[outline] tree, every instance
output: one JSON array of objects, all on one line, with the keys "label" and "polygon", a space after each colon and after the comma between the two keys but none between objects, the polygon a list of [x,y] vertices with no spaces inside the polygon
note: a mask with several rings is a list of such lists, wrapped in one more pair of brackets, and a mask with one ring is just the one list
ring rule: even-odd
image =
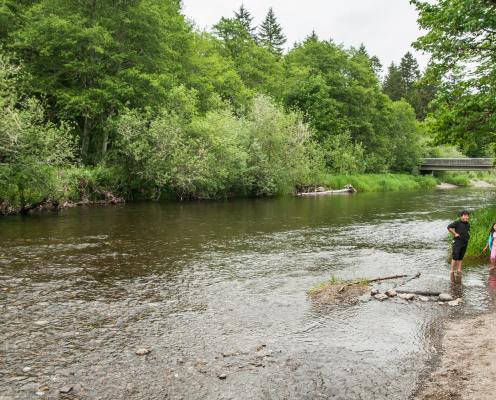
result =
[{"label": "tree", "polygon": [[235,19],[222,18],[214,27],[214,35],[220,39],[225,50],[224,56],[229,57],[233,60],[235,67],[245,86],[258,92],[270,95],[276,97],[280,90],[282,83],[282,78],[283,68],[278,56],[266,48],[259,46],[249,34],[241,23]]},{"label": "tree", "polygon": [[416,6],[419,13],[418,23],[420,27],[428,32],[414,43],[415,47],[430,53],[432,62],[430,74],[431,82],[440,81],[431,127],[437,135],[438,141],[458,144],[472,155],[479,155],[487,152],[488,143],[495,144],[494,132],[496,131],[496,63],[494,57],[496,50],[496,3],[490,0],[456,1],[440,0],[434,4],[416,0],[410,2]]},{"label": "tree", "polygon": [[175,0],[155,0],[108,2],[69,0],[40,0],[24,13],[22,26],[12,34],[11,47],[21,56],[32,79],[30,83],[33,95],[47,96],[51,118],[74,122],[80,138],[81,156],[85,162],[95,162],[104,158],[111,138],[107,122],[125,107],[155,107],[163,101],[171,87],[177,85],[182,66],[182,58],[190,43],[190,29],[180,12],[179,2]]},{"label": "tree", "polygon": [[383,92],[389,96],[392,100],[397,101],[405,97],[405,87],[401,70],[393,61],[389,66],[387,75],[385,77],[383,85]]},{"label": "tree", "polygon": [[253,18],[250,12],[245,8],[243,4],[242,3],[238,11],[235,11],[235,19],[241,23],[249,34],[254,38],[256,37],[255,30],[256,32],[256,27],[252,26]]},{"label": "tree", "polygon": [[404,87],[405,97],[409,98],[414,88],[415,83],[420,79],[420,73],[418,63],[417,61],[410,52],[407,52],[402,58],[399,66],[399,70],[401,74],[402,82]]},{"label": "tree", "polygon": [[282,31],[282,28],[279,23],[278,23],[272,8],[270,8],[264,20],[260,26],[258,36],[258,40],[262,46],[268,49],[272,52],[278,55],[281,55],[283,51],[283,46],[287,40]]}]

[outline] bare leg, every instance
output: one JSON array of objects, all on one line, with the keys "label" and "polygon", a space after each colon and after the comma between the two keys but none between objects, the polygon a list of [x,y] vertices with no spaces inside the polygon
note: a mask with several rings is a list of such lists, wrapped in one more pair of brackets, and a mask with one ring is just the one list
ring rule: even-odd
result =
[{"label": "bare leg", "polygon": [[461,275],[462,271],[462,260],[460,260],[456,263],[458,263],[458,273],[460,273]]},{"label": "bare leg", "polygon": [[489,270],[491,271],[495,269],[496,264],[496,260],[495,258],[491,258],[490,261],[490,266]]},{"label": "bare leg", "polygon": [[451,263],[450,274],[453,274],[454,272],[455,267],[456,263],[456,261],[452,259]]}]

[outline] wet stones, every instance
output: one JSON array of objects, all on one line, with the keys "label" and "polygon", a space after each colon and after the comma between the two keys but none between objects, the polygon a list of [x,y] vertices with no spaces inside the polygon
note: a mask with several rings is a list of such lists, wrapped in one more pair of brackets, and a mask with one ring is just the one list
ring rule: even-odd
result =
[{"label": "wet stones", "polygon": [[224,372],[219,372],[218,371],[217,376],[220,380],[224,380],[227,379],[227,374]]},{"label": "wet stones", "polygon": [[447,302],[448,305],[451,306],[458,306],[464,301],[460,298],[457,298],[457,299]]},{"label": "wet stones", "polygon": [[374,295],[374,298],[380,301],[383,301],[389,298],[388,297],[386,294],[382,293],[379,293]]},{"label": "wet stones", "polygon": [[415,295],[411,293],[402,293],[398,295],[398,297],[404,300],[410,301],[414,299],[415,297]]},{"label": "wet stones", "polygon": [[378,289],[375,288],[371,290],[371,295],[374,296],[380,293]]},{"label": "wet stones", "polygon": [[135,354],[139,356],[143,356],[147,355],[151,353],[151,349],[145,348],[140,348],[136,350]]},{"label": "wet stones", "polygon": [[395,289],[391,289],[387,290],[385,294],[389,297],[396,297],[397,295],[397,293]]},{"label": "wet stones", "polygon": [[73,387],[71,386],[65,386],[61,388],[60,387],[59,392],[63,394],[67,394],[71,392],[73,389]]},{"label": "wet stones", "polygon": [[449,294],[445,293],[441,293],[438,298],[439,301],[444,302],[448,302],[453,301],[453,297]]}]

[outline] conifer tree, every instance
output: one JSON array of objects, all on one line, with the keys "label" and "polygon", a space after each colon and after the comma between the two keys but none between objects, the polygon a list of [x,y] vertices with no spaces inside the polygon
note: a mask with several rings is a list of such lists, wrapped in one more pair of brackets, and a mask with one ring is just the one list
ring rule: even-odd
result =
[{"label": "conifer tree", "polygon": [[278,23],[272,8],[270,8],[266,16],[259,29],[258,40],[261,45],[276,54],[281,55],[283,51],[283,46],[287,40],[285,36],[282,31],[282,28],[279,23]]},{"label": "conifer tree", "polygon": [[383,87],[383,92],[388,95],[391,99],[395,101],[399,100],[405,96],[405,88],[402,75],[401,70],[393,61],[388,69],[388,72],[384,80]]},{"label": "conifer tree", "polygon": [[413,89],[415,83],[420,79],[420,75],[419,66],[417,61],[413,55],[408,51],[402,58],[400,62],[399,68],[405,89],[406,93],[410,94]]},{"label": "conifer tree", "polygon": [[235,16],[235,19],[241,23],[241,24],[252,37],[256,37],[256,29],[257,28],[252,25],[253,19],[250,12],[245,8],[243,4],[242,3],[239,9],[239,10],[234,12]]}]

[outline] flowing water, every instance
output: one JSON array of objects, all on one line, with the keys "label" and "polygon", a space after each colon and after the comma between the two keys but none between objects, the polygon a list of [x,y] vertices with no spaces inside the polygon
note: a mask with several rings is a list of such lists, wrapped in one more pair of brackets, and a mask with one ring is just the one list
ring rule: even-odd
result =
[{"label": "flowing water", "polygon": [[[432,365],[443,319],[486,310],[491,305],[493,294],[485,266],[474,264],[465,270],[462,286],[451,285],[448,275],[446,225],[462,207],[472,209],[494,202],[492,191],[457,190],[450,191],[375,193],[346,196],[174,204],[145,203],[103,208],[66,209],[58,214],[45,213],[24,217],[11,217],[0,219],[0,400],[11,399],[383,399],[408,399],[413,395],[423,375]],[[416,289],[451,291],[465,299],[463,307],[452,308],[432,302],[364,301],[354,305],[324,306],[312,303],[305,292],[314,285],[333,276],[343,279],[370,277],[421,272],[421,277],[407,284]],[[141,347],[152,351],[144,357],[134,354]]]}]

